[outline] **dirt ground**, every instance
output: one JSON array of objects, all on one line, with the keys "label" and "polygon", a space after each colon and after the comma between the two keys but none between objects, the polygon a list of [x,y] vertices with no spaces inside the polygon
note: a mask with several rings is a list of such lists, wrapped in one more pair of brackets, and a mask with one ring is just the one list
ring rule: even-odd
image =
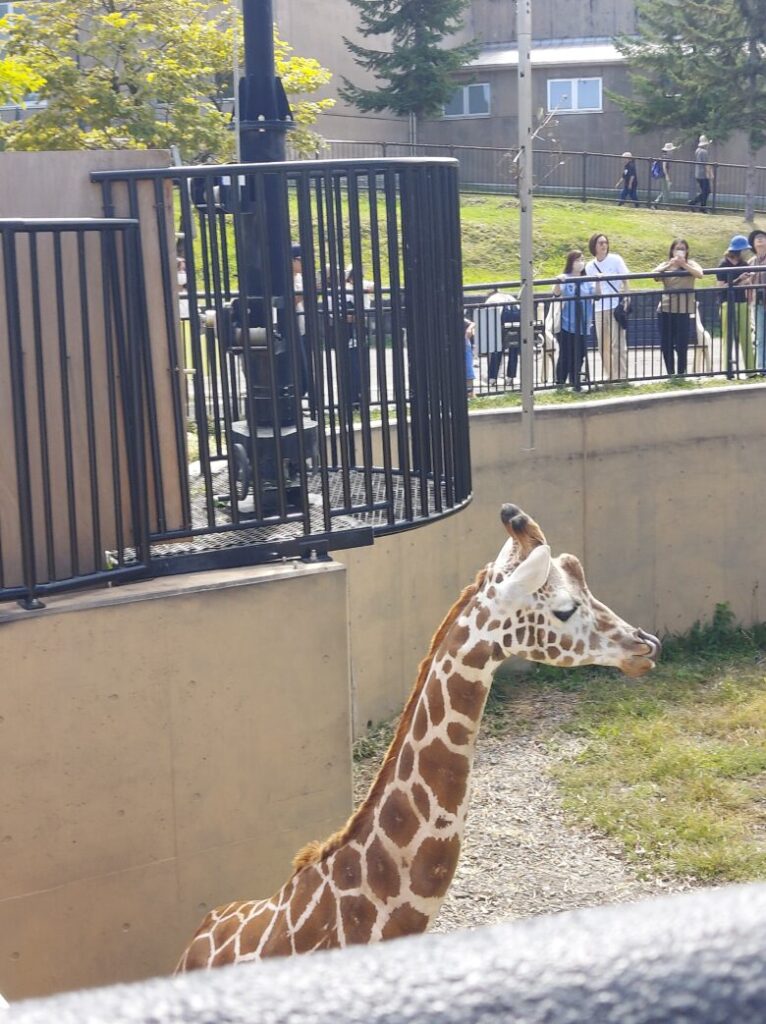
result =
[{"label": "dirt ground", "polygon": [[[557,760],[575,750],[578,742],[555,729],[571,715],[575,697],[559,693],[553,698],[542,696],[512,710],[525,723],[501,737],[485,734],[480,737],[472,779],[472,795],[461,859],[447,898],[432,931],[445,932],[549,913],[617,902],[627,902],[684,888],[681,884],[661,879],[642,879],[620,855],[617,845],[595,832],[568,822],[562,809],[561,798],[551,771]],[[360,764],[357,781],[357,797],[362,799],[375,769],[371,760]]]}]

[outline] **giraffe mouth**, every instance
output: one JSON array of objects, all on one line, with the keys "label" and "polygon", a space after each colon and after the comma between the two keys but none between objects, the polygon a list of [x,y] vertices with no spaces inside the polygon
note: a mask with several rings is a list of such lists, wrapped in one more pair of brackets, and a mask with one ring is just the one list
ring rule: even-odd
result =
[{"label": "giraffe mouth", "polygon": [[641,629],[636,629],[636,647],[640,644],[645,650],[637,650],[620,666],[622,671],[630,677],[639,677],[652,670],[660,656],[662,647],[660,640],[655,636]]}]

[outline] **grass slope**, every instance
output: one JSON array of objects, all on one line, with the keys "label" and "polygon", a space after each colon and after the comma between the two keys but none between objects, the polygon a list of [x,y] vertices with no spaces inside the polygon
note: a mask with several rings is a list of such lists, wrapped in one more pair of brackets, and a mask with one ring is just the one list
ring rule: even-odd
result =
[{"label": "grass slope", "polygon": [[[734,233],[748,233],[753,228],[736,215],[707,215],[677,210],[618,207],[613,204],[551,199],[535,200],[533,211],[534,235],[534,271],[537,278],[556,276],[562,271],[566,252],[573,247],[587,252],[587,240],[595,230],[609,235],[612,249],[622,255],[631,271],[637,273],[649,271],[666,256],[672,238],[681,237],[688,239],[692,256],[705,267],[717,265]],[[464,282],[469,283],[515,280],[519,277],[519,209],[517,201],[508,197],[464,195],[461,200],[461,226]]]},{"label": "grass slope", "polygon": [[567,810],[576,818],[619,840],[628,859],[651,873],[706,882],[731,882],[766,878],[766,626],[747,631],[735,626],[727,609],[720,606],[712,623],[683,637],[667,639],[663,658],[652,675],[633,682],[606,670],[588,669],[561,674],[541,668],[536,682],[553,691],[578,691],[575,718],[564,728],[580,737],[579,752],[562,758],[557,773]]}]

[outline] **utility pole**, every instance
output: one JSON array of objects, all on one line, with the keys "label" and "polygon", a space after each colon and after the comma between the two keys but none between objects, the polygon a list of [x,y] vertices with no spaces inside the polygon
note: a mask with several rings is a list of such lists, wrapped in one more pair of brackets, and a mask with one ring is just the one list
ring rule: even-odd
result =
[{"label": "utility pole", "polygon": [[518,143],[519,147],[518,184],[520,215],[520,250],[521,380],[523,449],[528,450],[534,449],[534,279],[532,241],[532,197],[533,141],[531,53],[532,29],[532,0],[517,0],[518,80]]}]

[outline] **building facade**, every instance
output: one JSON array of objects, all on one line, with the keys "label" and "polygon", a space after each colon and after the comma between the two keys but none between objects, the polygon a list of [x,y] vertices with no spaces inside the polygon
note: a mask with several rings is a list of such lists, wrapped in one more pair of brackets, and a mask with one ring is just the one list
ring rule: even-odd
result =
[{"label": "building facade", "polygon": [[[625,60],[613,44],[615,35],[637,31],[637,16],[634,0],[534,0],[532,7],[532,40],[533,107],[538,122],[552,115],[555,122],[540,140],[541,147],[550,144],[563,151],[619,154],[627,150],[649,157],[657,154],[666,140],[678,144],[677,159],[692,159],[695,141],[665,130],[638,136],[628,133],[624,115],[609,94],[629,94],[630,83]],[[481,52],[457,78],[457,91],[441,116],[419,123],[418,143],[442,146],[515,147],[518,140],[516,0],[471,0],[462,31],[451,38],[450,44],[478,39]],[[374,84],[373,79],[357,66],[343,42],[343,36],[366,45],[384,47],[383,40],[363,40],[356,31],[358,12],[345,0],[275,0],[275,15],[281,31],[298,53],[314,56],[333,72],[333,82],[325,92],[338,98],[332,113],[321,117],[318,127],[324,138],[358,141],[405,142],[408,138],[407,121],[389,114],[363,115],[336,96],[343,75],[362,87]],[[720,162],[746,163],[747,141],[740,133],[712,151],[712,158]]]}]

